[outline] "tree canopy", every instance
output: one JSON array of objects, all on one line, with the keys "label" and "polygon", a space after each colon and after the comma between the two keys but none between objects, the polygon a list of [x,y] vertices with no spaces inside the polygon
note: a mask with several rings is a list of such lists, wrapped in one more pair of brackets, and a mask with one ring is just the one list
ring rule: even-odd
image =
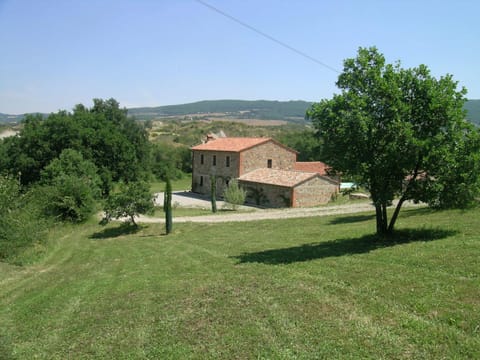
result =
[{"label": "tree canopy", "polygon": [[69,149],[65,149],[58,158],[51,161],[41,172],[41,191],[44,197],[44,209],[47,215],[51,215],[59,219],[80,222],[84,221],[92,214],[95,209],[95,200],[99,199],[101,183],[101,180],[97,173],[97,168],[91,161],[85,160],[81,154],[75,150]]},{"label": "tree canopy", "polygon": [[[473,204],[479,191],[479,159],[480,139],[478,130],[465,121],[464,105],[466,89],[456,89],[458,85],[449,74],[436,80],[425,65],[407,69],[402,68],[399,63],[387,64],[383,55],[375,48],[360,48],[357,57],[345,60],[343,72],[339,76],[337,83],[341,93],[313,105],[306,114],[312,121],[322,142],[322,156],[335,171],[354,180],[369,189],[376,211],[377,233],[384,235],[392,233],[401,206],[407,200],[424,201],[436,207],[465,207]],[[387,208],[396,197],[400,197],[389,223],[387,216]]]},{"label": "tree canopy", "polygon": [[[135,186],[138,180],[145,178],[148,174],[150,147],[145,129],[132,118],[127,118],[127,110],[120,108],[118,102],[113,99],[106,100],[94,99],[92,108],[88,108],[83,105],[77,105],[72,112],[62,111],[48,115],[27,115],[21,126],[19,134],[0,140],[0,258],[17,263],[24,252],[35,244],[41,244],[53,219],[75,222],[85,221],[96,211],[99,199],[108,195],[116,182],[132,184],[132,189],[128,188],[127,195],[120,199],[130,196],[133,200],[125,199],[125,213],[133,219],[136,213],[147,211],[153,207],[147,185]],[[35,246],[33,252],[40,252],[42,247]]]},{"label": "tree canopy", "polygon": [[113,99],[106,100],[94,99],[94,104],[92,108],[88,108],[81,104],[76,106],[72,113],[64,111],[50,114],[46,119],[39,115],[28,115],[24,121],[22,130],[18,136],[8,138],[3,141],[0,152],[5,156],[0,162],[0,171],[8,172],[16,176],[20,174],[22,184],[27,185],[39,181],[42,170],[53,160],[59,157],[63,150],[72,149],[81,153],[84,159],[94,163],[103,182],[102,186],[104,193],[108,193],[111,181],[129,181],[136,180],[147,167],[149,152],[147,135],[144,128],[132,119],[127,117],[127,110],[120,108],[119,103]]},{"label": "tree canopy", "polygon": [[166,142],[157,142],[151,144],[150,159],[150,168],[153,174],[159,179],[166,181],[167,178],[174,179],[180,179],[186,173],[191,173],[192,169],[191,166],[191,152],[190,148],[184,145],[176,144],[170,144]]}]

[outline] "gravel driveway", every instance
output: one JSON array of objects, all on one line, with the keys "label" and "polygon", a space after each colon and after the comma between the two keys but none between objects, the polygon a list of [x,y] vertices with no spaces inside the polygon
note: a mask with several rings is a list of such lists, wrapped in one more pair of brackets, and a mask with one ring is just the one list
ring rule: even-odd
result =
[{"label": "gravel driveway", "polygon": [[0,139],[1,139],[17,135],[18,132],[13,130],[8,129],[1,132],[0,133]]},{"label": "gravel driveway", "polygon": [[[189,208],[195,208],[210,209],[211,205],[209,197],[187,191],[173,191],[172,194],[172,205],[175,206]],[[164,193],[160,192],[155,194],[155,204],[159,206],[163,206],[164,197]],[[226,204],[222,201],[217,200],[217,207],[220,208]]]},{"label": "gravel driveway", "polygon": [[[216,214],[199,216],[174,217],[174,223],[180,223],[190,222],[203,223],[238,222],[259,220],[278,219],[309,217],[348,214],[375,210],[371,203],[363,202],[342,205],[334,205],[310,208],[261,209],[253,206],[242,206],[243,209],[249,209],[251,212],[220,212]],[[210,209],[210,202],[208,198],[200,195],[189,192],[174,192],[172,195],[172,202],[181,207],[193,207]],[[140,216],[137,222],[144,223],[164,223],[164,217],[153,217]],[[156,199],[157,205],[163,205],[163,193],[158,193]],[[415,204],[407,201],[402,207],[420,207],[424,204]],[[219,209],[223,206],[224,201],[217,201],[217,205]]]}]

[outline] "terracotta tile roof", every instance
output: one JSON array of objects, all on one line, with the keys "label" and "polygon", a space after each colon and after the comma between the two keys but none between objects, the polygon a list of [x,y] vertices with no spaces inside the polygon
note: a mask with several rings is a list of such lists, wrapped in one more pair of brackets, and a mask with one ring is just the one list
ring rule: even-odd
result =
[{"label": "terracotta tile roof", "polygon": [[294,169],[297,171],[309,172],[313,173],[317,173],[321,175],[327,175],[327,171],[328,167],[325,163],[318,161],[316,162],[296,162],[295,165]]},{"label": "terracotta tile roof", "polygon": [[318,174],[314,173],[303,172],[295,171],[281,170],[266,168],[261,168],[252,171],[243,175],[239,179],[240,181],[253,182],[274,185],[288,187],[293,187],[305,181],[318,176]]},{"label": "terracotta tile roof", "polygon": [[239,137],[237,138],[233,137],[220,138],[192,147],[192,150],[204,150],[221,151],[240,152],[247,149],[273,140],[270,138],[257,138]]}]

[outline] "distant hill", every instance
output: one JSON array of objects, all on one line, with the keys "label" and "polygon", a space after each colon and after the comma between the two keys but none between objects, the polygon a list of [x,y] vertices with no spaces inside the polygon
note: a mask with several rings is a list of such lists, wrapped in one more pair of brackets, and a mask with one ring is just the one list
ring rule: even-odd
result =
[{"label": "distant hill", "polygon": [[467,119],[478,126],[480,126],[480,100],[470,100],[465,103],[465,108],[467,111]]},{"label": "distant hill", "polygon": [[[272,120],[283,120],[293,122],[304,122],[305,112],[312,103],[304,101],[273,101],[259,100],[255,101],[237,100],[215,100],[211,101],[203,101],[185,104],[154,107],[145,107],[128,109],[128,114],[139,120],[149,120],[170,117],[183,117],[188,116],[193,118],[220,117],[226,120],[230,119],[249,119]],[[0,113],[0,123],[12,123],[19,122],[24,118],[25,114],[19,115],[10,115]]]},{"label": "distant hill", "polygon": [[24,114],[20,115],[12,115],[0,113],[0,123],[18,123],[23,119],[25,115]]},{"label": "distant hill", "polygon": [[[155,107],[132,108],[128,110],[128,114],[135,117],[140,120],[146,120],[158,118],[188,116],[200,117],[205,116],[214,117],[222,114],[227,117],[243,119],[284,120],[294,122],[303,122],[306,110],[311,106],[312,102],[300,101],[273,101],[259,100],[255,101],[235,100],[214,100],[212,101],[202,101],[193,103]],[[465,107],[467,111],[467,119],[475,124],[480,126],[480,100],[467,100]]]},{"label": "distant hill", "polygon": [[[281,120],[298,123],[304,122],[305,112],[313,103],[299,100],[295,101],[276,101],[258,100],[254,101],[238,100],[213,100],[177,105],[171,105],[155,107],[150,107],[134,108],[128,109],[128,114],[139,120],[148,120],[172,117],[190,117],[199,119],[220,117],[225,120],[232,119],[250,119],[273,120]],[[480,100],[468,100],[465,105],[468,120],[480,126]],[[11,115],[0,113],[0,123],[18,123],[24,118],[25,114],[17,115]]]},{"label": "distant hill", "polygon": [[157,118],[177,116],[198,116],[210,114],[215,114],[240,119],[284,120],[297,122],[304,120],[305,114],[311,103],[304,101],[276,101],[258,100],[254,101],[238,100],[214,100],[210,101],[202,101],[193,103],[155,107],[133,108],[128,110],[129,115],[135,116],[138,120],[145,120]]}]

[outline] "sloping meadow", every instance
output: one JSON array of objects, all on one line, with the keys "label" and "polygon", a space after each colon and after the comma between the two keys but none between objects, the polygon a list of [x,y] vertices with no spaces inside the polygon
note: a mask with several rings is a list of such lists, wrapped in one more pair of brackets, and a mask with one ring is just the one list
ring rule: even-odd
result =
[{"label": "sloping meadow", "polygon": [[354,358],[480,358],[480,268],[478,264],[480,252],[478,210],[433,212],[425,209],[403,211],[398,224],[399,234],[391,241],[381,241],[372,236],[375,224],[371,213],[332,217],[216,224],[176,224],[172,234],[165,236],[163,225],[145,225],[134,231],[114,223],[105,228],[94,223],[58,228],[52,236],[46,257],[34,265],[22,267],[0,265],[0,358],[40,359],[119,358],[145,359],[194,358],[271,358],[275,359]]}]

